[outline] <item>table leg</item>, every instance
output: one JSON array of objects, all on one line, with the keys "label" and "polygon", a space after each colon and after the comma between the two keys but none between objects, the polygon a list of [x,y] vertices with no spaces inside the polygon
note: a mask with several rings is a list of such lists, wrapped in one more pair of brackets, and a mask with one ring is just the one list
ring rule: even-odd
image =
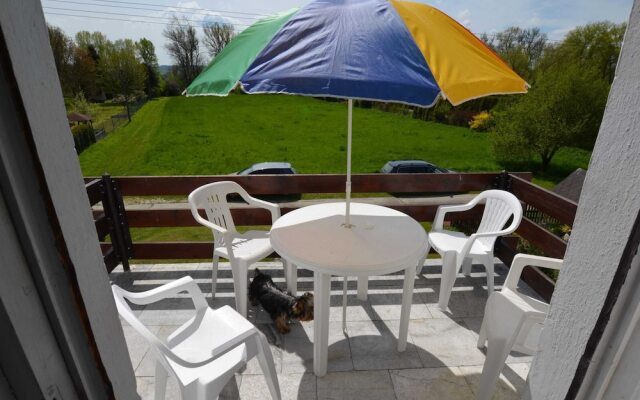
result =
[{"label": "table leg", "polygon": [[326,376],[328,359],[328,342],[330,302],[330,297],[331,275],[317,272],[314,272],[314,368],[314,372],[316,376]]},{"label": "table leg", "polygon": [[286,264],[285,270],[287,287],[288,292],[293,296],[297,296],[297,266],[289,261],[284,261]]},{"label": "table leg", "polygon": [[408,333],[408,328],[413,294],[415,274],[415,266],[406,267],[404,274],[404,279],[400,325],[397,351],[402,352],[406,350],[406,346]]},{"label": "table leg", "polygon": [[357,279],[357,298],[360,300],[365,301],[367,300],[368,284],[368,276],[358,276]]}]

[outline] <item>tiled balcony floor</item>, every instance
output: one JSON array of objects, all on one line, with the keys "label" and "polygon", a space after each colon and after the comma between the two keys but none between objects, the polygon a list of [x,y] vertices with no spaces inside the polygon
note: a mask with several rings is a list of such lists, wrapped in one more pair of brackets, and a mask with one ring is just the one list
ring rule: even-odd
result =
[{"label": "tiled balcony floor", "polygon": [[[341,308],[342,278],[333,277],[332,286],[329,344],[329,374],[319,379],[312,374],[313,322],[297,323],[289,334],[276,338],[268,325],[268,317],[257,308],[250,308],[249,317],[269,338],[284,399],[423,399],[473,399],[485,356],[476,346],[477,335],[480,327],[487,295],[484,268],[475,264],[470,278],[459,275],[450,302],[450,312],[442,312],[437,307],[440,278],[440,259],[428,260],[415,284],[407,350],[401,354],[396,351],[396,338],[398,333],[403,277],[400,273],[369,278],[369,299],[365,302],[356,300],[356,279],[349,280],[349,292],[347,336],[343,334],[341,327]],[[124,273],[120,267],[110,274],[112,281],[130,291],[143,291],[186,275],[193,276],[210,300],[211,282],[209,263],[134,265],[130,272]],[[192,315],[191,301],[183,297],[177,297],[136,309],[140,319],[161,337],[165,338]],[[143,399],[153,399],[154,358],[142,338],[123,321],[123,327],[138,385],[138,392]],[[220,399],[268,399],[269,395],[257,361],[253,359],[244,371],[236,376],[226,387]],[[531,357],[513,353],[509,357],[494,399],[517,399],[526,379]],[[215,308],[225,304],[234,305],[232,276],[228,264],[222,263],[219,271],[216,298],[210,305]],[[276,282],[285,287],[281,264],[274,262],[257,264],[261,271],[271,274]],[[298,269],[299,291],[313,291],[313,277],[310,271]],[[508,269],[496,259],[496,287],[501,287]],[[180,399],[175,383],[170,380],[167,390],[167,399]]]}]

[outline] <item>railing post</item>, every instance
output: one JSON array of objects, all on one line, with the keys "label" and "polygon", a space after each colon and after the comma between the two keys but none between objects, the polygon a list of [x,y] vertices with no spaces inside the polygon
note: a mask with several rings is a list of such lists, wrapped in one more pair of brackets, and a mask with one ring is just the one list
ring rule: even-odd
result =
[{"label": "railing post", "polygon": [[123,202],[121,194],[118,189],[116,183],[109,174],[103,174],[102,179],[105,193],[104,200],[104,204],[105,214],[109,220],[111,230],[110,234],[114,248],[123,265],[124,272],[130,270],[128,259],[133,256],[133,248]]},{"label": "railing post", "polygon": [[494,188],[511,192],[512,186],[512,179],[509,173],[505,170],[503,170],[500,174],[496,176],[494,184]]}]

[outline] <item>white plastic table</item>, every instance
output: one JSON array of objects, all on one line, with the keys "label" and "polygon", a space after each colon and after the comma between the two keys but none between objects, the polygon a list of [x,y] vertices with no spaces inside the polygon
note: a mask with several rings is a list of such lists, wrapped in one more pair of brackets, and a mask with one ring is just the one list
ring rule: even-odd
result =
[{"label": "white plastic table", "polygon": [[277,253],[289,262],[314,272],[314,374],[323,377],[327,371],[330,286],[331,276],[357,276],[359,298],[366,296],[366,278],[371,275],[380,275],[405,270],[398,347],[399,352],[406,350],[406,344],[416,265],[422,258],[427,248],[427,234],[420,224],[407,215],[392,209],[375,205],[356,203],[351,203],[351,228],[344,227],[345,203],[327,203],[300,208],[286,214],[273,223],[270,235],[272,246]]}]

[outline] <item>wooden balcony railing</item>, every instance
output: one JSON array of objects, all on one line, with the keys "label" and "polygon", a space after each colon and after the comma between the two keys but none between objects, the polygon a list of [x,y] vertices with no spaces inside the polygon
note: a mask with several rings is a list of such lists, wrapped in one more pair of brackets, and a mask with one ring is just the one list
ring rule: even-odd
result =
[{"label": "wooden balcony railing", "polygon": [[[372,193],[426,193],[430,195],[461,194],[495,188],[512,191],[522,202],[525,209],[536,209],[536,215],[544,215],[568,226],[572,225],[576,210],[576,203],[530,183],[532,175],[528,173],[504,173],[421,174],[360,174],[352,176],[352,192],[361,194]],[[122,196],[186,196],[194,189],[207,183],[224,180],[235,180],[253,195],[270,195],[316,193],[342,193],[344,189],[345,175],[289,175],[225,176],[184,176],[118,177],[112,178]],[[132,242],[132,252],[137,259],[206,259],[211,257],[213,249],[211,242],[183,242]],[[198,226],[187,207],[167,205],[160,209],[131,208],[126,210],[126,219],[131,228]],[[566,249],[566,242],[534,219],[525,217],[516,233],[547,256],[562,258]],[[439,204],[437,200],[407,204],[403,202],[390,200],[388,206],[409,215],[420,222],[432,222]],[[241,206],[232,210],[235,225],[267,225],[271,224],[270,215],[266,211]],[[549,298],[553,290],[553,282],[538,271],[529,269],[524,277],[543,297]],[[517,251],[517,238],[505,238],[496,244],[496,255],[508,265]],[[482,212],[482,206],[465,213],[446,214],[457,218],[447,222],[468,225],[479,222]],[[283,214],[297,208],[299,203],[284,203],[281,209]],[[112,245],[103,241],[103,250]]]}]

